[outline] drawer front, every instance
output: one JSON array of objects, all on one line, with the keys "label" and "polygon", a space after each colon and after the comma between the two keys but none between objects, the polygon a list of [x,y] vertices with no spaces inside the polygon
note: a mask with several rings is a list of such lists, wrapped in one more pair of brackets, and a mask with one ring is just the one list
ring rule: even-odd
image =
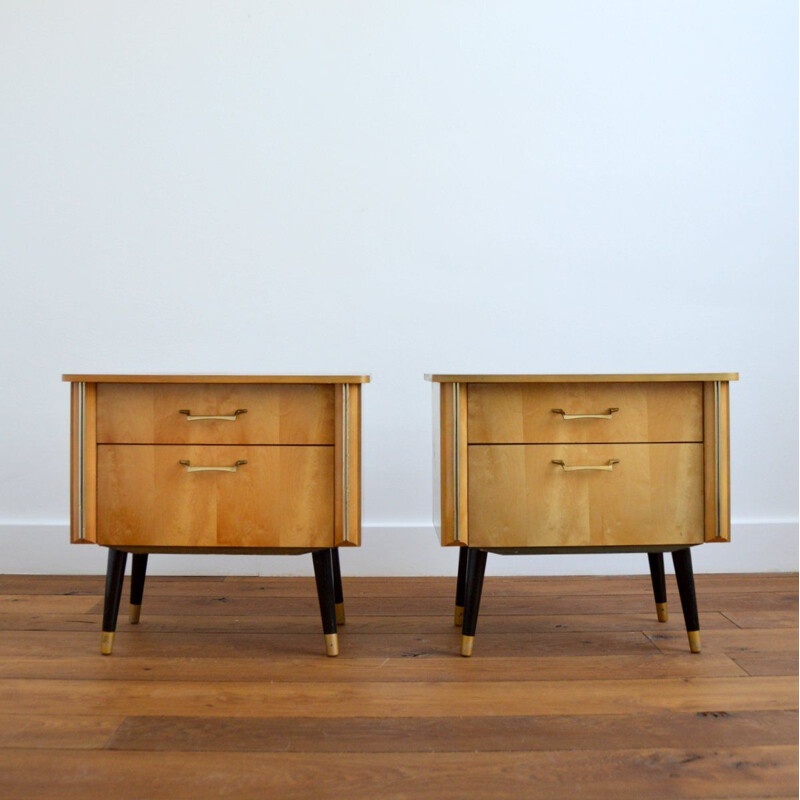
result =
[{"label": "drawer front", "polygon": [[[332,445],[334,441],[334,387],[330,385],[158,384],[109,384],[97,386],[97,439],[99,443],[156,444],[262,444]],[[215,416],[230,417],[232,419],[202,419]]]},{"label": "drawer front", "polygon": [[[334,539],[334,469],[333,448],[324,446],[199,446],[99,445],[98,454],[97,542],[101,545],[211,547],[332,547]],[[234,472],[210,471],[189,472],[181,461],[189,461],[191,466],[233,466],[238,461],[247,461]]]},{"label": "drawer front", "polygon": [[[586,445],[469,445],[469,546],[504,547],[554,547],[692,544],[704,541],[703,446],[694,443],[664,444]],[[579,470],[566,471],[553,460],[563,461],[565,466],[601,466],[618,459],[610,471]]]},{"label": "drawer front", "polygon": [[[470,443],[581,443],[604,442],[700,442],[703,438],[703,408],[702,383],[647,383],[473,384],[468,385],[468,439]],[[602,415],[610,418],[595,418],[586,415]]]}]

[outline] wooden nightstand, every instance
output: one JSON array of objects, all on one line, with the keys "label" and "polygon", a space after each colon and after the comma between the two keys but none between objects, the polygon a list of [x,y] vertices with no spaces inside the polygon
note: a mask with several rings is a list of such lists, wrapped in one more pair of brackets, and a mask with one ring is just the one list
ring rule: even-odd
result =
[{"label": "wooden nightstand", "polygon": [[133,555],[130,622],[138,623],[149,553],[312,554],[328,656],[338,655],[337,623],[345,623],[337,547],[360,545],[361,384],[369,382],[369,376],[67,375],[63,379],[71,383],[71,540],[76,543],[95,543],[109,548],[101,652],[111,654],[128,552]]},{"label": "wooden nightstand", "polygon": [[729,382],[739,378],[732,374],[616,375],[429,375],[425,378],[441,385],[438,399],[434,396],[435,521],[442,545],[460,545],[455,624],[462,625],[462,656],[472,653],[487,554],[642,552],[648,556],[659,622],[668,619],[663,553],[672,554],[691,652],[700,652],[700,638],[690,548],[699,543],[730,540],[729,471]]}]

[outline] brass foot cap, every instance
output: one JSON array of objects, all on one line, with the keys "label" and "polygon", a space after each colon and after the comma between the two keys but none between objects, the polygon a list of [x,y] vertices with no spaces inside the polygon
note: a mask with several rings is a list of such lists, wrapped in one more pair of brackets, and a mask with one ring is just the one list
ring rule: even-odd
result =
[{"label": "brass foot cap", "polygon": [[336,603],[335,605],[336,619],[337,625],[345,625],[345,615],[344,602],[341,603]]},{"label": "brass foot cap", "polygon": [[338,639],[338,634],[325,634],[324,637],[325,641],[326,653],[327,656],[332,657],[338,656],[339,652]]},{"label": "brass foot cap", "polygon": [[668,622],[668,605],[665,601],[664,603],[656,603],[656,608],[658,621],[664,623]]},{"label": "brass foot cap", "polygon": [[129,624],[138,624],[140,620],[141,608],[141,604],[130,604],[129,609]]},{"label": "brass foot cap", "polygon": [[461,644],[461,655],[464,657],[469,657],[472,655],[474,640],[474,636],[468,636],[462,635]]},{"label": "brass foot cap", "polygon": [[464,607],[456,605],[454,615],[454,625],[459,626],[463,625],[464,613]]},{"label": "brass foot cap", "polygon": [[103,631],[101,635],[101,653],[104,655],[110,655],[112,652],[115,633],[113,632],[107,632]]},{"label": "brass foot cap", "polygon": [[701,649],[700,630],[697,631],[689,631],[687,632],[691,653],[701,653]]}]

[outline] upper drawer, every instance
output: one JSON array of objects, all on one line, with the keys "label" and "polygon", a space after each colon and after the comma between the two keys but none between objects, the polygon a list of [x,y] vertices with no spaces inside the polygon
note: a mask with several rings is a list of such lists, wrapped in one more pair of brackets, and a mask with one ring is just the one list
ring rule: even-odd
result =
[{"label": "upper drawer", "polygon": [[[703,440],[702,382],[680,383],[586,383],[468,384],[468,442],[509,444],[518,443],[698,442]],[[585,415],[601,415],[609,418],[595,418]]]},{"label": "upper drawer", "polygon": [[[257,444],[333,445],[334,441],[334,392],[333,385],[255,384],[124,384],[102,383],[97,386],[97,443],[142,444]],[[221,416],[233,419],[201,419]]]}]

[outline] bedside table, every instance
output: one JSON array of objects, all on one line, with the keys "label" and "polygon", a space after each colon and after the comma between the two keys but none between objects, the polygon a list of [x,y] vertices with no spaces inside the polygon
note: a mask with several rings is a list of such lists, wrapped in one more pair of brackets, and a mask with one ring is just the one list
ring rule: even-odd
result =
[{"label": "bedside table", "polygon": [[623,375],[426,375],[426,379],[440,385],[439,397],[434,396],[435,523],[442,545],[460,546],[455,623],[462,626],[462,656],[472,654],[487,554],[526,554],[640,552],[648,555],[658,620],[668,620],[663,553],[672,554],[691,652],[700,652],[700,637],[690,547],[706,542],[730,540],[729,469],[729,382],[738,380],[737,373],[720,374]]},{"label": "bedside table", "polygon": [[71,540],[75,543],[94,543],[109,548],[101,652],[111,654],[127,556],[132,553],[130,622],[138,623],[149,553],[312,554],[327,654],[338,655],[337,624],[345,621],[337,547],[360,545],[361,384],[369,382],[369,376],[65,375],[62,379],[71,383]]}]

